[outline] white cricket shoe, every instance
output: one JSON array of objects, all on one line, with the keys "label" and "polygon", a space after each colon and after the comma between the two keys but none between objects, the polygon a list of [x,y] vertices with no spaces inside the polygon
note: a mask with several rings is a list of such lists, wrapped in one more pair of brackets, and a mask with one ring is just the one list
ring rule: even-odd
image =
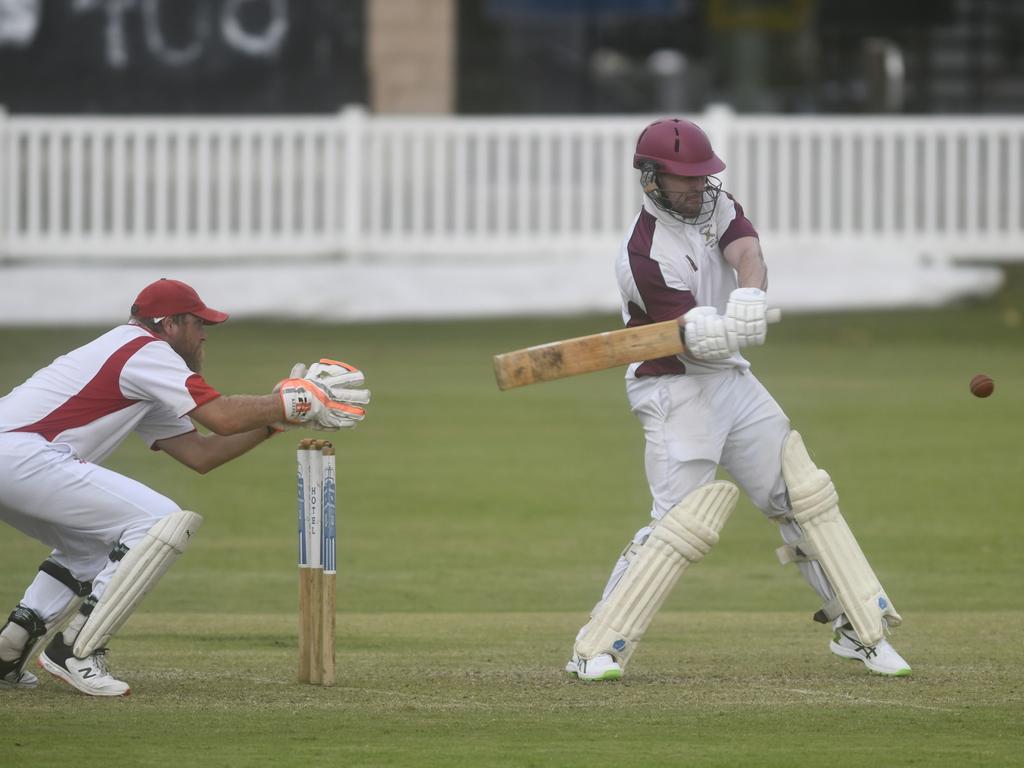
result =
[{"label": "white cricket shoe", "polygon": [[883,639],[873,646],[864,645],[853,631],[848,629],[840,629],[835,631],[829,647],[832,653],[845,658],[861,660],[869,670],[878,674],[900,677],[911,675],[911,667],[896,651],[887,640]]},{"label": "white cricket shoe", "polygon": [[581,680],[590,681],[616,680],[622,678],[622,668],[609,653],[601,653],[590,659],[582,659],[574,652],[566,666],[565,671]]},{"label": "white cricket shoe", "polygon": [[89,657],[81,659],[74,656],[71,647],[64,642],[63,633],[58,632],[39,658],[38,662],[40,666],[60,680],[89,695],[109,697],[116,696],[126,696],[130,694],[130,688],[128,684],[113,677],[108,670],[106,663],[106,648],[98,649]]},{"label": "white cricket shoe", "polygon": [[27,671],[21,671],[15,679],[13,670],[7,674],[0,677],[0,689],[31,689],[37,687],[39,680],[35,675]]}]

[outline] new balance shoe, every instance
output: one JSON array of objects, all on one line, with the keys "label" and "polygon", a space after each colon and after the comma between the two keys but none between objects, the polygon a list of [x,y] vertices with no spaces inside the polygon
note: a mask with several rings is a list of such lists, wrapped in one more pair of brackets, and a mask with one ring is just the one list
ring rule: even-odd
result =
[{"label": "new balance shoe", "polygon": [[[23,671],[16,673],[12,663],[0,661],[0,689],[31,689],[37,687],[39,681],[35,675],[27,671]],[[10,664],[12,669],[5,670],[4,666]]]},{"label": "new balance shoe", "polygon": [[39,658],[39,665],[58,679],[89,695],[96,696],[125,696],[130,694],[130,688],[128,684],[113,677],[107,667],[105,648],[96,650],[91,656],[81,659],[74,656],[71,647],[64,642],[63,633],[58,632]]},{"label": "new balance shoe", "polygon": [[622,668],[609,653],[601,653],[590,659],[581,659],[575,652],[565,667],[565,671],[581,680],[588,681],[616,680],[622,678]]},{"label": "new balance shoe", "polygon": [[866,645],[861,643],[856,633],[849,629],[840,629],[835,631],[829,647],[832,653],[844,658],[854,659],[862,661],[869,670],[878,674],[898,677],[911,675],[911,667],[896,651],[887,640],[883,639],[875,645]]}]

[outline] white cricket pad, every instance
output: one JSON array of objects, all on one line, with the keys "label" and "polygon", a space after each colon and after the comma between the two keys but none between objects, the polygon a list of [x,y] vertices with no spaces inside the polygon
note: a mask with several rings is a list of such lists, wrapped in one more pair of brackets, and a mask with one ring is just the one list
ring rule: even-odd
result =
[{"label": "white cricket pad", "polygon": [[830,582],[842,611],[862,642],[874,646],[884,637],[886,626],[897,626],[902,621],[882,587],[839,509],[837,493],[829,475],[813,463],[799,433],[792,430],[783,445],[783,474],[788,490],[794,518],[804,530],[804,541],[794,545],[800,556],[818,561]]},{"label": "white cricket pad", "polygon": [[725,481],[717,481],[696,489],[657,522],[648,536],[639,547],[627,549],[626,556],[630,561],[620,581],[595,611],[585,633],[576,642],[575,653],[583,659],[591,659],[601,653],[609,653],[624,667],[681,574],[688,565],[702,559],[718,541],[720,531],[737,503],[739,491],[733,484]]},{"label": "white cricket pad", "polygon": [[103,594],[75,640],[74,655],[79,658],[86,658],[105,645],[132,613],[142,599],[185,550],[192,535],[202,523],[202,517],[194,512],[182,510],[158,520],[141,541],[129,550],[122,560]]}]

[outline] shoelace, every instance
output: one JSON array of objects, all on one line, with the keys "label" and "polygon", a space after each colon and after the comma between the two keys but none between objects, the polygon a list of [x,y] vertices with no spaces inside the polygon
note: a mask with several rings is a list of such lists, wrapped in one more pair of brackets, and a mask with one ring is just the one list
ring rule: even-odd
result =
[{"label": "shoelace", "polygon": [[842,636],[849,640],[854,645],[854,649],[859,652],[863,652],[868,659],[877,655],[876,646],[872,646],[864,644],[856,637],[841,631]]},{"label": "shoelace", "polygon": [[106,656],[108,649],[104,647],[96,650],[93,655],[94,663],[98,672],[102,675],[107,676],[110,674],[107,667]]}]

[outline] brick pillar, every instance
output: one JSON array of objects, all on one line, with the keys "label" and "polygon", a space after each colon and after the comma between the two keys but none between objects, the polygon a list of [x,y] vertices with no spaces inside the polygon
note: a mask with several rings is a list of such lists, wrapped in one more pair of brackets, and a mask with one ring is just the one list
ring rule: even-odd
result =
[{"label": "brick pillar", "polygon": [[368,58],[371,110],[381,113],[450,113],[455,106],[456,0],[367,0]]}]

